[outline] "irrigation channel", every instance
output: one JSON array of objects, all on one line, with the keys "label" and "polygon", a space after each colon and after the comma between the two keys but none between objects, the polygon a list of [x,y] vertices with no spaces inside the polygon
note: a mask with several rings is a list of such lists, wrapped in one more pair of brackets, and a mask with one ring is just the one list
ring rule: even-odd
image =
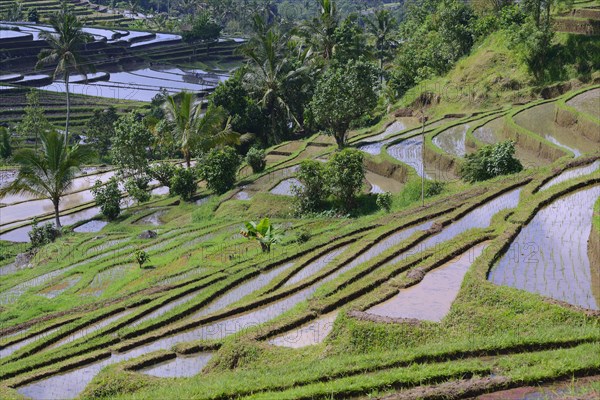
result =
[{"label": "irrigation channel", "polygon": [[[320,286],[357,267],[399,244],[417,232],[430,228],[433,220],[400,230],[380,241],[354,259],[315,282],[280,299],[271,302],[250,311],[240,313],[169,336],[163,337],[121,353],[113,353],[110,358],[18,388],[19,392],[34,399],[49,398],[72,398],[82,391],[91,380],[104,366],[127,360],[159,350],[169,349],[177,344],[198,340],[220,339],[253,326],[267,322],[289,310],[297,304],[311,297]],[[472,228],[488,226],[493,215],[502,209],[516,207],[520,189],[514,189],[491,200],[466,214],[461,218],[389,261],[390,266],[410,255],[443,243]],[[234,303],[239,302],[243,303],[244,298],[263,289],[273,281],[286,273],[295,263],[291,262],[261,274],[227,292],[196,313],[185,319],[190,322],[206,316],[212,315]],[[317,274],[347,251],[347,246],[342,247],[326,252],[296,272],[286,277],[282,291],[293,287]],[[154,367],[150,367],[143,372],[163,376],[172,376],[175,370],[179,370],[179,365],[192,365],[196,372],[211,358],[209,352],[190,357],[181,357]],[[55,346],[63,345],[85,337],[99,328],[93,325],[71,335]],[[144,320],[154,318],[194,297],[191,292],[189,297],[170,303],[146,316]],[[335,314],[323,316],[315,324],[329,323],[335,318]],[[284,346],[289,340],[275,338],[274,343],[282,341]],[[110,321],[124,318],[128,315],[114,316]],[[105,320],[98,323],[104,326],[108,324]],[[320,336],[324,337],[327,332],[326,328]],[[295,335],[290,332],[284,335]]]}]

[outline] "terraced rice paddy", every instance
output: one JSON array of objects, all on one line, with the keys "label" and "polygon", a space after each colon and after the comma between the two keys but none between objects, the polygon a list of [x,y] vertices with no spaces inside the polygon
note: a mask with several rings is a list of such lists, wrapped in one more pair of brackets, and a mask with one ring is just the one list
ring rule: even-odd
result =
[{"label": "terraced rice paddy", "polygon": [[515,115],[514,119],[517,124],[538,134],[556,145],[573,153],[576,157],[593,149],[597,148],[597,144],[592,143],[582,135],[573,134],[571,129],[561,127],[554,122],[555,106],[553,103],[545,103],[530,108]]},{"label": "terraced rice paddy", "polygon": [[386,301],[367,310],[368,313],[385,317],[396,318],[403,318],[433,321],[440,321],[445,317],[449,310],[460,289],[464,275],[474,261],[483,251],[485,244],[480,244],[432,271],[426,274],[421,282],[410,288],[400,290],[399,294]]},{"label": "terraced rice paddy", "polygon": [[508,251],[491,271],[488,279],[495,284],[508,286],[560,300],[578,306],[591,309],[598,309],[600,302],[597,291],[592,288],[591,266],[598,261],[589,259],[587,247],[587,241],[590,235],[593,207],[600,194],[600,187],[596,186],[566,196],[555,201],[537,213],[534,219],[525,226]]},{"label": "terraced rice paddy", "polygon": [[212,353],[207,352],[189,356],[179,356],[172,360],[164,362],[142,370],[140,372],[149,375],[162,378],[189,377],[199,374],[212,357]]},{"label": "terraced rice paddy", "polygon": [[566,102],[566,104],[573,107],[579,111],[592,116],[600,119],[600,88],[596,88],[585,92],[574,97]]},{"label": "terraced rice paddy", "polygon": [[455,126],[441,132],[433,138],[433,143],[441,149],[448,153],[458,157],[464,157],[466,153],[466,144],[465,146],[466,133],[470,126],[469,124],[464,124]]}]

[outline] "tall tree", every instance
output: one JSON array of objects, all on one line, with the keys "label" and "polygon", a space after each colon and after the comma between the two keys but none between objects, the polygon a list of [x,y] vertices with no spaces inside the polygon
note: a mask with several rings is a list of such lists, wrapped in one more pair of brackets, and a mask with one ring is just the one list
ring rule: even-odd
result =
[{"label": "tall tree", "polygon": [[52,127],[46,118],[44,113],[44,109],[40,106],[38,90],[32,89],[27,95],[27,105],[24,110],[25,113],[22,119],[17,126],[17,132],[24,137],[33,134],[35,135],[35,147],[37,148],[39,135]]},{"label": "tall tree", "polygon": [[374,38],[375,44],[376,55],[379,62],[380,76],[380,81],[383,81],[384,62],[391,58],[392,48],[396,44],[395,35],[395,30],[397,27],[397,21],[388,10],[382,9],[375,12],[373,18],[367,19],[367,28],[369,32]]},{"label": "tall tree", "polygon": [[39,60],[35,68],[40,68],[49,65],[56,65],[54,72],[54,78],[61,75],[65,82],[66,100],[67,107],[64,139],[66,144],[68,142],[70,111],[70,101],[69,80],[71,72],[76,72],[85,76],[90,69],[84,62],[81,56],[81,51],[85,46],[85,44],[91,40],[91,36],[82,31],[82,24],[72,12],[65,7],[50,17],[50,23],[55,32],[44,31],[40,35],[48,44],[50,48],[41,50],[39,54]]},{"label": "tall tree", "polygon": [[279,141],[278,129],[283,126],[287,128],[289,122],[301,125],[297,117],[293,115],[284,92],[287,85],[306,71],[303,66],[292,67],[291,61],[287,56],[286,50],[289,36],[280,32],[275,26],[269,25],[259,16],[255,16],[254,28],[255,33],[249,42],[240,48],[241,53],[249,60],[249,67],[244,78],[244,82],[254,96],[259,99],[259,103],[269,116],[270,124],[270,141],[275,142]]},{"label": "tall tree", "polygon": [[61,197],[71,188],[74,179],[83,164],[93,159],[93,154],[88,148],[77,145],[70,147],[64,141],[62,135],[54,131],[41,133],[41,151],[29,149],[23,149],[15,153],[13,157],[13,162],[20,167],[16,179],[8,186],[0,190],[0,197],[9,194],[15,194],[28,193],[40,198],[46,198],[52,201],[54,207],[56,227],[60,228],[59,207]]},{"label": "tall tree", "polygon": [[351,61],[345,65],[334,65],[325,72],[317,85],[314,96],[310,104],[310,109],[316,123],[325,129],[327,133],[333,135],[339,148],[342,149],[346,144],[347,132],[352,122],[373,109],[377,103],[377,95],[376,91],[377,81],[377,72],[375,66],[363,61]]}]

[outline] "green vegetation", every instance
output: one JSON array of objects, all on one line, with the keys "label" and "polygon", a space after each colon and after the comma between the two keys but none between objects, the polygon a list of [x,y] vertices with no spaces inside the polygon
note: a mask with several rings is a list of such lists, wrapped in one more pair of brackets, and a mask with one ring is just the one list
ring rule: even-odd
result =
[{"label": "green vegetation", "polygon": [[92,193],[94,196],[94,201],[100,208],[102,214],[109,220],[115,220],[120,215],[121,211],[120,203],[121,201],[121,194],[119,187],[118,180],[114,177],[113,177],[105,184],[100,181],[97,181],[92,189]]},{"label": "green vegetation", "polygon": [[144,264],[150,261],[150,257],[149,256],[145,251],[141,250],[137,250],[134,254],[135,260],[137,264],[138,264],[140,269],[143,268]]},{"label": "green vegetation", "polygon": [[193,170],[190,168],[183,168],[179,167],[174,170],[173,176],[170,181],[170,189],[174,195],[178,195],[185,201],[190,201],[196,192],[197,188],[196,177]]},{"label": "green vegetation", "polygon": [[464,180],[471,182],[487,180],[497,176],[517,173],[521,171],[523,167],[520,161],[514,157],[515,151],[515,145],[513,141],[507,141],[492,145],[482,146],[477,152],[467,155],[465,162],[461,168],[461,175]]},{"label": "green vegetation", "polygon": [[253,173],[258,173],[264,171],[266,164],[265,152],[261,149],[256,147],[251,147],[246,155],[246,160],[247,164],[251,166]]},{"label": "green vegetation", "polygon": [[198,169],[201,179],[205,180],[208,188],[218,194],[223,194],[232,188],[235,184],[237,171],[241,163],[240,157],[233,148],[227,146],[220,149],[214,149],[210,151],[205,155],[200,158]]},{"label": "green vegetation", "polygon": [[272,245],[280,242],[282,235],[278,233],[276,228],[270,222],[269,218],[264,218],[258,223],[251,221],[245,223],[246,229],[241,231],[241,235],[249,239],[258,241],[261,247],[262,252],[270,254]]},{"label": "green vegetation", "polygon": [[69,147],[61,134],[52,131],[41,134],[41,152],[28,149],[21,149],[13,155],[13,162],[19,166],[18,174],[15,180],[0,190],[0,197],[12,193],[16,194],[27,193],[39,198],[46,198],[52,201],[56,227],[60,228],[59,206],[62,196],[68,192],[77,173],[84,164],[90,162],[93,155],[88,148],[77,145]]}]

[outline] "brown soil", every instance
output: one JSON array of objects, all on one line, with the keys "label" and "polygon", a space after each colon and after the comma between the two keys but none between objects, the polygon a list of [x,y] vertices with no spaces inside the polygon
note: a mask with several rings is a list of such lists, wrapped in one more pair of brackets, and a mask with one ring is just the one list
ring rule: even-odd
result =
[{"label": "brown soil", "polygon": [[437,385],[422,386],[379,398],[382,400],[403,400],[426,399],[430,400],[437,399],[457,399],[475,395],[504,386],[509,384],[510,379],[505,377],[487,377],[485,378],[460,380],[448,382]]}]

